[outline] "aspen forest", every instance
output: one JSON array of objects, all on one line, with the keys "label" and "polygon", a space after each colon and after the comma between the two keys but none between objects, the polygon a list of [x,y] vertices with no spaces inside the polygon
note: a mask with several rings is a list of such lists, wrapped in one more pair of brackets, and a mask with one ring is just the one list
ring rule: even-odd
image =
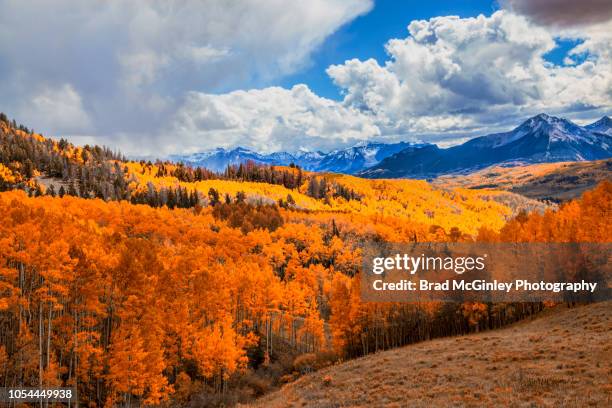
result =
[{"label": "aspen forest", "polygon": [[604,181],[578,199],[557,204],[529,199],[514,193],[489,189],[446,188],[420,180],[370,180],[339,174],[308,172],[296,166],[270,166],[246,163],[217,172],[166,161],[133,161],[106,147],[76,145],[42,136],[0,115],[0,386],[71,387],[77,391],[78,406],[223,406],[248,401],[313,370],[342,361],[417,342],[499,328],[536,314],[549,305],[542,303],[365,303],[360,299],[361,248],[368,242],[611,242],[610,217],[612,210],[612,182]]}]

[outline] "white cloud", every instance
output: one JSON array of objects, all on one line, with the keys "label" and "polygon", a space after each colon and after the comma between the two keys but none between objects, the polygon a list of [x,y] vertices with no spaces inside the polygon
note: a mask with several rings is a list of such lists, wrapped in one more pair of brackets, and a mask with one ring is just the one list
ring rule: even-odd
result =
[{"label": "white cloud", "polygon": [[302,147],[326,149],[378,136],[380,132],[370,116],[352,107],[345,107],[335,101],[317,96],[306,85],[296,85],[290,90],[278,87],[273,87],[257,90],[237,91],[221,95],[216,95],[194,92],[189,94],[184,104],[177,114],[169,132],[180,138],[182,149],[197,151],[210,146],[220,146],[227,147],[239,145],[253,148],[265,152],[284,150],[294,151]]},{"label": "white cloud", "polygon": [[336,29],[372,8],[372,0],[321,0],[299,1],[269,0],[264,2],[256,0],[227,1],[223,0],[114,0],[91,2],[72,0],[43,1],[0,0],[0,99],[0,108],[28,125],[52,134],[63,132],[66,128],[52,127],[49,122],[36,122],[37,117],[26,109],[18,111],[17,106],[26,106],[29,97],[43,87],[59,88],[66,84],[79,95],[91,120],[92,129],[71,129],[78,134],[90,130],[101,139],[126,134],[141,135],[158,131],[172,116],[186,94],[192,91],[214,93],[268,85],[308,64],[311,55]]},{"label": "white cloud", "polygon": [[611,86],[612,68],[609,57],[611,34],[600,31],[597,39],[584,30],[562,33],[566,37],[581,37],[585,40],[573,53],[588,52],[590,56],[585,62],[571,66],[556,66],[544,60],[544,55],[556,46],[555,33],[543,27],[532,24],[524,17],[504,11],[499,11],[488,17],[481,15],[475,18],[441,17],[411,22],[408,27],[409,35],[406,39],[391,39],[385,47],[391,59],[381,66],[374,60],[350,60],[343,64],[329,67],[327,71],[337,85],[345,90],[344,104],[371,111],[396,131],[401,128],[406,132],[420,132],[454,130],[477,128],[497,122],[511,120],[540,111],[565,112],[586,107],[609,107]]},{"label": "white cloud", "polygon": [[[354,59],[339,65],[330,66],[327,71],[336,84],[344,90],[344,104],[369,111],[379,119],[383,132],[431,134],[436,131],[449,131],[449,137],[456,137],[455,132],[507,125],[529,115],[543,111],[562,114],[585,109],[610,108],[612,69],[610,54],[611,30],[587,28],[575,29],[558,32],[531,23],[524,17],[505,11],[499,11],[488,17],[481,15],[475,18],[441,17],[411,22],[408,27],[409,37],[402,39],[392,39],[385,45],[390,58],[382,66],[375,60],[358,61]],[[588,52],[589,58],[579,64],[574,60],[572,66],[557,66],[545,60],[544,55],[556,47],[555,37],[583,39],[570,56]]]},{"label": "white cloud", "polygon": [[26,102],[17,109],[27,115],[36,123],[43,128],[51,128],[60,129],[64,132],[83,131],[88,129],[90,125],[90,119],[85,110],[80,96],[69,83],[56,87],[44,86]]},{"label": "white cloud", "polygon": [[199,63],[204,64],[210,61],[221,59],[230,55],[231,54],[228,48],[224,48],[218,49],[211,46],[206,45],[204,46],[184,46],[182,49],[184,58],[188,61],[195,63]]}]

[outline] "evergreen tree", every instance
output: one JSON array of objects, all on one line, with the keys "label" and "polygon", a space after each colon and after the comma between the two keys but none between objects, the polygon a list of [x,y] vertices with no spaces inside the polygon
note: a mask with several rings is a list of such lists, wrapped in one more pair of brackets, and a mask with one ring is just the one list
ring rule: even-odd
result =
[{"label": "evergreen tree", "polygon": [[238,191],[236,195],[236,202],[239,203],[244,203],[246,199],[246,194],[242,191]]},{"label": "evergreen tree", "polygon": [[[72,180],[69,185],[68,190],[68,195],[73,196],[78,196],[77,189],[76,191],[75,185],[73,180]],[[99,198],[103,198],[105,197],[101,194],[100,193],[101,197]]]},{"label": "evergreen tree", "polygon": [[211,206],[215,206],[220,203],[220,198],[219,194],[217,190],[211,187],[208,192],[209,202]]}]

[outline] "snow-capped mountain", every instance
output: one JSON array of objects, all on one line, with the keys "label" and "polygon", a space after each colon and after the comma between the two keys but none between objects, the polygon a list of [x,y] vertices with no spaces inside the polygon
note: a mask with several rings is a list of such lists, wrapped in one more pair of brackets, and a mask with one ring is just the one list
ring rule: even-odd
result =
[{"label": "snow-capped mountain", "polygon": [[261,154],[245,148],[238,147],[233,149],[217,148],[213,150],[187,155],[176,155],[170,156],[171,160],[195,166],[204,167],[214,171],[223,171],[229,165],[235,165],[250,161],[261,164],[278,165],[287,165],[295,160],[291,154],[282,152],[269,154]]},{"label": "snow-capped mountain", "polygon": [[332,151],[328,153],[305,151],[300,151],[294,154],[283,152],[279,152],[268,154],[261,154],[245,148],[240,147],[229,150],[219,148],[209,151],[188,155],[182,155],[171,156],[170,160],[183,162],[190,165],[205,167],[215,171],[222,171],[228,166],[251,161],[262,164],[275,165],[287,165],[294,163],[307,170],[316,171],[326,171],[352,174],[375,165],[385,158],[416,144],[401,142],[396,144],[372,143],[361,143],[352,147]]},{"label": "snow-capped mountain", "polygon": [[320,168],[320,164],[322,160],[326,157],[326,153],[319,151],[313,151],[301,150],[294,154],[295,159],[294,163],[305,169],[314,171]]},{"label": "snow-capped mountain", "polygon": [[432,145],[404,150],[383,160],[376,165],[359,173],[359,175],[376,178],[390,178],[401,177],[428,178],[443,174],[476,170],[490,165],[513,162],[525,163],[596,160],[612,157],[612,137],[607,132],[610,119],[605,117],[591,125],[582,127],[566,119],[540,114],[529,119],[511,131],[474,138],[463,144],[445,149]]},{"label": "snow-capped mountain", "polygon": [[396,144],[372,143],[361,143],[352,147],[344,149],[332,151],[324,156],[313,170],[352,174],[375,165],[385,158],[390,156],[416,144],[406,142],[394,143]]},{"label": "snow-capped mountain", "polygon": [[599,120],[591,124],[585,126],[585,128],[592,132],[601,133],[608,135],[608,136],[612,136],[612,120],[609,116],[604,116]]},{"label": "snow-capped mountain", "polygon": [[443,174],[471,171],[495,164],[508,163],[527,163],[594,160],[612,157],[612,120],[607,116],[589,125],[582,127],[566,119],[540,114],[529,119],[511,131],[474,138],[463,144],[444,149],[432,144],[403,142],[392,144],[364,142],[348,148],[335,150],[328,153],[317,151],[280,152],[264,154],[240,147],[229,149],[220,148],[195,154],[171,156],[172,160],[217,171],[223,171],[227,166],[251,161],[262,164],[275,165],[287,165],[294,163],[307,170],[344,173],[376,178],[394,178],[399,177],[428,178]]}]

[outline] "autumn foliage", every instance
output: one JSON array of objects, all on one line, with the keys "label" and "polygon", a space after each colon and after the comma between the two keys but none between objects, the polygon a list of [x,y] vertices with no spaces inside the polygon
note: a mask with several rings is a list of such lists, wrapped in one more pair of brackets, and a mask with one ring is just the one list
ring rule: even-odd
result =
[{"label": "autumn foliage", "polygon": [[[612,206],[612,183],[604,182],[597,189],[552,211],[526,213],[508,203],[508,192],[438,189],[421,180],[365,180],[349,176],[307,173],[295,168],[244,167],[222,176],[164,163],[127,162],[105,150],[93,148],[79,150],[70,145],[48,142],[24,129],[7,136],[13,147],[3,150],[1,156],[12,160],[0,165],[0,186],[21,189],[0,193],[0,382],[8,386],[75,386],[80,403],[89,406],[111,406],[136,401],[152,405],[166,401],[182,403],[198,393],[222,394],[258,368],[267,369],[287,355],[303,354],[289,370],[310,370],[332,361],[321,353],[348,358],[427,339],[499,327],[539,311],[543,304],[369,304],[361,301],[359,283],[362,245],[367,241],[418,242],[452,241],[569,242],[611,242],[609,223]],[[53,163],[72,163],[68,171],[87,175],[83,183],[63,180],[74,185],[71,193],[59,194],[39,191],[27,183],[36,179],[37,161],[27,173],[16,158],[20,147],[48,152]],[[99,165],[106,181],[89,175]],[[255,395],[266,388],[252,380]],[[89,188],[98,193],[76,197]]]}]

